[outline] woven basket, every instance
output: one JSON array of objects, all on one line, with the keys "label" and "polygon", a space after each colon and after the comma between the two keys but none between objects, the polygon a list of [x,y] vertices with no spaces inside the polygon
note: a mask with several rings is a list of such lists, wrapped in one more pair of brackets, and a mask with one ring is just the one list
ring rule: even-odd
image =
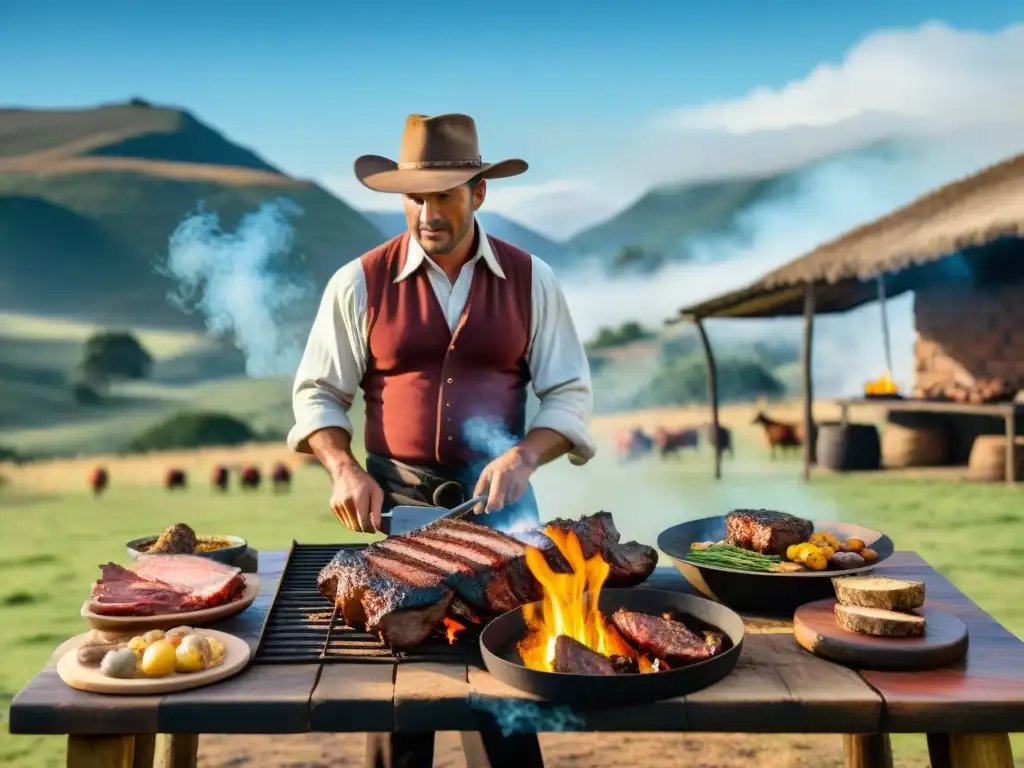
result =
[{"label": "woven basket", "polygon": [[[1001,435],[984,435],[976,438],[973,443],[969,459],[967,475],[968,479],[989,482],[1000,482],[1005,480],[1006,474],[1005,468],[1006,458],[1006,437]],[[1014,479],[1019,480],[1024,474],[1024,437],[1016,437],[1015,442],[1015,468]]]},{"label": "woven basket", "polygon": [[882,462],[884,467],[893,469],[915,467],[938,466],[947,463],[949,458],[949,438],[947,432],[939,427],[910,427],[887,422],[883,427],[881,440],[882,446]]}]

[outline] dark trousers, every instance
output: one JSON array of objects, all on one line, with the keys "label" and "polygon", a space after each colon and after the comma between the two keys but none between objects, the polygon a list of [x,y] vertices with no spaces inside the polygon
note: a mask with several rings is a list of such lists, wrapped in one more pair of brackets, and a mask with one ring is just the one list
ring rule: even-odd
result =
[{"label": "dark trousers", "polygon": [[[387,512],[396,506],[404,505],[419,506],[437,506],[450,509],[471,498],[480,473],[469,470],[460,471],[448,468],[413,466],[371,453],[367,458],[367,471],[381,486],[384,492],[383,512]],[[506,531],[537,528],[541,524],[535,495],[531,485],[519,500],[494,513],[477,515],[466,518],[477,524]]]}]

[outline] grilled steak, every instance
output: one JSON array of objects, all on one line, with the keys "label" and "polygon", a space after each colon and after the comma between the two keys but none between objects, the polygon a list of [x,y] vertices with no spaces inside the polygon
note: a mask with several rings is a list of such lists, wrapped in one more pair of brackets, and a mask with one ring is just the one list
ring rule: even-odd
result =
[{"label": "grilled steak", "polygon": [[560,673],[595,675],[614,675],[618,674],[617,668],[610,659],[567,636],[561,635],[555,640],[555,655],[553,663],[553,672]]},{"label": "grilled steak", "polygon": [[666,662],[672,668],[706,660],[721,650],[721,645],[707,641],[680,622],[637,612],[630,612],[620,609],[612,615],[612,623],[622,636],[637,649]]},{"label": "grilled steak", "polygon": [[762,509],[758,510],[741,509],[730,512],[726,517],[726,541],[730,544],[763,554],[774,555],[784,555],[788,546],[806,541],[813,532],[813,522],[785,513]]},{"label": "grilled steak", "polygon": [[[418,530],[373,543],[363,550],[342,550],[319,572],[318,589],[325,598],[337,604],[348,625],[376,633],[396,651],[413,647],[432,635],[447,614],[477,623],[541,598],[541,588],[526,566],[527,543],[485,527],[459,520],[440,520]],[[656,550],[636,543],[620,544],[609,514],[603,512],[595,524],[580,526],[580,539],[585,551],[602,552],[608,561],[616,563],[606,584],[616,586],[639,583],[649,576],[658,562]],[[568,565],[550,538],[536,534],[529,542],[542,551],[554,571],[568,572]],[[556,521],[560,524],[578,525],[569,521]]]}]

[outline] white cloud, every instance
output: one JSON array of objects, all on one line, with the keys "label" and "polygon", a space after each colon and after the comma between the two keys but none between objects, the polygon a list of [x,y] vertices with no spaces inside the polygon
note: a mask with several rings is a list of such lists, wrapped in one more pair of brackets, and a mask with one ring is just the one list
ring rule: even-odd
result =
[{"label": "white cloud", "polygon": [[497,180],[488,185],[486,208],[506,215],[531,227],[542,234],[557,240],[566,239],[580,229],[603,220],[618,210],[627,200],[608,195],[599,187],[589,182],[567,179],[559,179],[527,185],[507,185],[505,181]]},{"label": "white cloud", "polygon": [[928,23],[916,30],[882,31],[869,36],[849,50],[841,64],[822,63],[804,78],[776,90],[758,87],[742,98],[683,108],[669,114],[668,121],[686,130],[719,130],[738,135],[811,126],[834,126],[865,115],[881,129],[942,130],[973,126],[1018,124],[1024,121],[1024,25],[1015,25],[993,34],[957,30],[940,23]]}]

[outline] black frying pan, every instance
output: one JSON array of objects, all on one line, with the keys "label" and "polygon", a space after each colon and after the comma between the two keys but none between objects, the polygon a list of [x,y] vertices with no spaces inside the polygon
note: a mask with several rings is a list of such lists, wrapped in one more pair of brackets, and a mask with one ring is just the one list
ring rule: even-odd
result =
[{"label": "black frying pan", "polygon": [[726,637],[727,650],[710,659],[687,666],[656,673],[597,676],[546,672],[523,667],[516,645],[527,630],[522,608],[511,611],[490,622],[480,634],[480,648],[485,666],[494,677],[506,684],[558,704],[565,704],[582,709],[642,703],[681,696],[709,686],[729,674],[735,666],[740,654],[744,635],[743,621],[732,609],[700,597],[672,592],[642,589],[603,589],[599,601],[600,608],[607,618],[619,608],[657,615],[665,611],[677,612],[696,619],[696,624],[722,631]]},{"label": "black frying pan", "polygon": [[726,531],[725,516],[717,516],[682,523],[663,531],[658,538],[658,548],[670,557],[677,568],[690,584],[706,596],[740,611],[770,615],[792,616],[797,607],[806,603],[835,596],[830,578],[864,573],[893,555],[894,549],[893,541],[885,534],[851,523],[813,520],[814,531],[831,531],[842,539],[859,537],[878,554],[876,562],[854,569],[773,573],[746,571],[711,565],[697,564],[685,559],[692,543],[723,540]]}]

